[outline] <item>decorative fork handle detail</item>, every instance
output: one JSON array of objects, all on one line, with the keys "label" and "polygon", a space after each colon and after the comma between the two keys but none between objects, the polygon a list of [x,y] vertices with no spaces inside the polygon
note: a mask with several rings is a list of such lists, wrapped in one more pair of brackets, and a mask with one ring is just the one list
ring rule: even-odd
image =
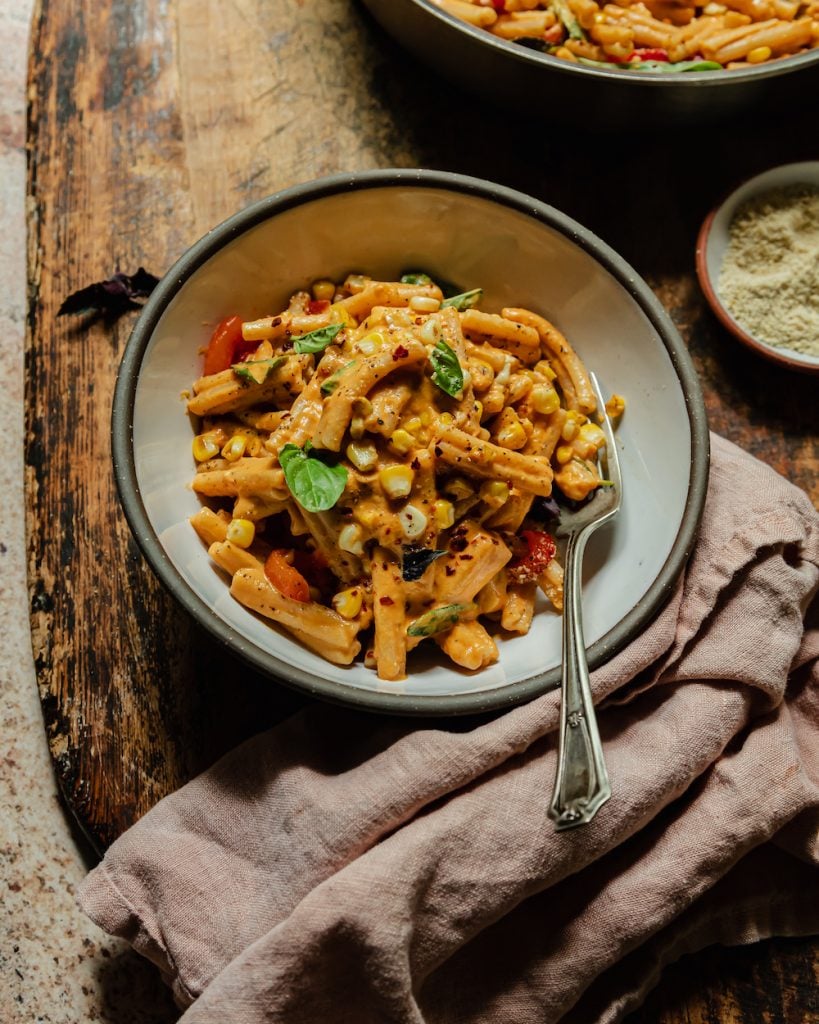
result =
[{"label": "decorative fork handle detail", "polygon": [[611,795],[610,787],[592,700],[582,624],[581,603],[581,573],[583,552],[588,538],[597,524],[593,523],[568,538],[565,561],[563,627],[563,670],[561,712],[558,748],[558,765],[553,798],[549,813],[558,831],[588,823]]}]

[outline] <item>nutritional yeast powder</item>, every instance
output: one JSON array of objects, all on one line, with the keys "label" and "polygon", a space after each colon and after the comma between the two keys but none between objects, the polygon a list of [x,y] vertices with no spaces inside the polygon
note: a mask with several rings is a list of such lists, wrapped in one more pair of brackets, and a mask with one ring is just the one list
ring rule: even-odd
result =
[{"label": "nutritional yeast powder", "polygon": [[722,303],[736,321],[754,337],[777,347],[786,347],[801,353],[819,356],[819,188],[808,185],[796,185],[774,190],[749,200],[739,207],[730,225],[730,239],[719,277],[718,289]]}]

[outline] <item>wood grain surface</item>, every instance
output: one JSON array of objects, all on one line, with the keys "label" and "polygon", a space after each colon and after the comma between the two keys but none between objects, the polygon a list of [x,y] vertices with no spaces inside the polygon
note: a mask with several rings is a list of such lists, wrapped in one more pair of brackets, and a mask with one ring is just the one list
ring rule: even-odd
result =
[{"label": "wood grain surface", "polygon": [[[652,285],[682,333],[701,375],[712,427],[756,454],[819,500],[817,380],[776,368],[735,344],[706,309],[692,272],[698,224],[728,186],[775,163],[816,157],[816,130],[798,112],[784,111],[778,123],[738,122],[705,131],[647,137],[636,120],[633,133],[609,137],[571,125],[486,109],[416,64],[381,33],[359,5],[341,0],[109,0],[41,0],[33,20],[29,86],[27,421],[28,548],[33,645],[48,738],[64,800],[100,850],[150,807],[237,742],[300,706],[301,699],[237,665],[187,619],[158,585],[139,554],[118,505],[110,461],[109,420],[114,380],[134,315],[116,321],[55,318],[63,297],[84,284],[142,265],[159,275],[208,228],[253,200],[290,185],[332,172],[394,166],[438,167],[493,179],[535,195],[572,215],[621,252]],[[819,1020],[816,990],[819,956],[814,940],[785,940],[738,951],[711,951],[674,968],[633,1024],[723,1024]],[[548,111],[549,97],[529,99]]]}]

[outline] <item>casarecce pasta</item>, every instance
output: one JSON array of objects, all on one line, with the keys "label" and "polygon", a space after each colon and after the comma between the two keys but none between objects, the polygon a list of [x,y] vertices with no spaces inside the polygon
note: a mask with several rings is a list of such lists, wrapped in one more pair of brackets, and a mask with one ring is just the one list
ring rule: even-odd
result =
[{"label": "casarecce pasta", "polygon": [[592,418],[596,403],[587,372],[568,340],[549,321],[531,310],[509,307],[496,313],[479,310],[480,289],[449,297],[426,274],[414,273],[392,282],[352,274],[340,285],[324,279],[293,295],[285,311],[250,322],[232,316],[216,327],[205,355],[205,374],[193,384],[186,407],[200,422],[192,447],[197,466],[192,489],[210,501],[190,519],[214,562],[232,577],[231,594],[245,606],[280,625],[310,649],[335,664],[350,665],[361,652],[383,680],[399,680],[406,676],[408,654],[423,641],[436,645],[459,666],[476,671],[499,658],[493,631],[524,635],[531,626],[538,586],[556,611],[562,609],[562,571],[553,539],[543,528],[543,504],[556,484],[565,497],[579,502],[601,485],[596,456],[605,436]]},{"label": "casarecce pasta", "polygon": [[592,0],[432,0],[437,6],[465,22],[484,29],[501,38],[517,42],[570,61],[638,71],[706,71],[746,67],[797,54],[819,45],[819,2],[815,0],[618,0],[609,3]]}]

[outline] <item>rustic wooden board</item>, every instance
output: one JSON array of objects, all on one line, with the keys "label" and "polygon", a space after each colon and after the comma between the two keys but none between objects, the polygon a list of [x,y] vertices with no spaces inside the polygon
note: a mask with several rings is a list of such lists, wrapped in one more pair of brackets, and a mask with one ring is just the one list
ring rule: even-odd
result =
[{"label": "rustic wooden board", "polygon": [[[538,196],[571,214],[623,253],[652,284],[683,333],[702,376],[712,427],[751,450],[819,499],[817,382],[773,367],[734,344],[705,308],[692,273],[697,224],[725,187],[773,163],[815,156],[811,133],[795,114],[776,124],[734,124],[682,138],[600,137],[575,126],[536,126],[485,109],[418,66],[382,35],[358,5],[340,0],[114,0],[102,6],[89,0],[41,0],[33,21],[30,68],[27,392],[27,478],[29,575],[34,652],[49,743],[65,801],[100,850],[156,802],[239,740],[296,708],[301,699],[240,668],[181,614],[146,569],[120,512],[111,471],[108,426],[115,374],[134,317],[78,323],[54,317],[64,295],[81,285],[141,265],[160,275],[205,229],[262,195],[326,173],[390,166],[434,166],[494,179]],[[656,996],[640,1023],[699,1024],[813,1019],[817,946],[805,941],[709,954],[690,963],[720,965],[699,984],[687,968]]]}]

